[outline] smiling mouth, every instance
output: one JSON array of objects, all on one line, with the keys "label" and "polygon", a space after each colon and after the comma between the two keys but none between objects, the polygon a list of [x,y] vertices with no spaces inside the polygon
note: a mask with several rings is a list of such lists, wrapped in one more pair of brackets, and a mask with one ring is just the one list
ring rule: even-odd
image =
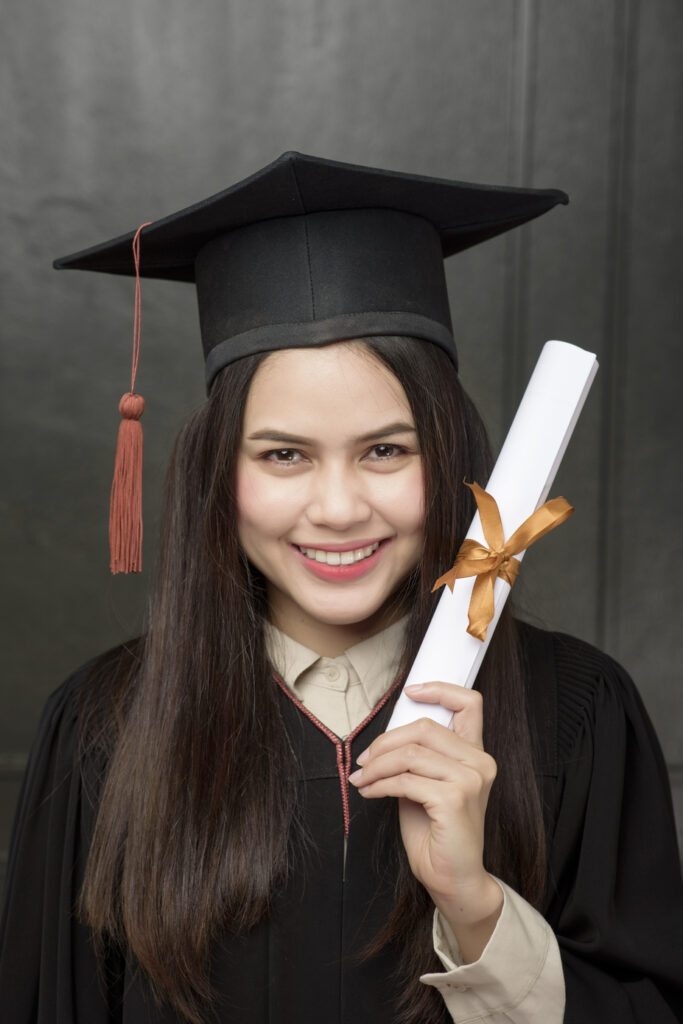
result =
[{"label": "smiling mouth", "polygon": [[313,548],[303,547],[295,545],[304,556],[312,561],[332,566],[351,565],[360,562],[373,555],[378,549],[381,542],[376,542],[368,546],[343,552],[336,552]]}]

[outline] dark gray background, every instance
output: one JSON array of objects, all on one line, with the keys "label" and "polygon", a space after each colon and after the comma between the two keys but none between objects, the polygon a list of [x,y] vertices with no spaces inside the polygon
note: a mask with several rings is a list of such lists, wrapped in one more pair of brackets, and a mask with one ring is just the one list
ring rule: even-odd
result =
[{"label": "dark gray background", "polygon": [[0,739],[0,848],[5,849],[21,773],[43,699],[75,665],[140,629],[149,568],[153,564],[160,488],[171,442],[182,419],[204,396],[193,288],[155,282],[145,283],[142,359],[137,388],[145,395],[145,571],[141,577],[109,577],[106,538],[108,500],[120,394],[128,387],[133,292],[130,280],[52,271],[52,258],[112,237],[220,190],[289,149],[436,176],[566,189],[573,201],[529,227],[450,260],[448,277],[463,376],[499,445],[543,341],[559,337],[597,352],[602,368],[555,486],[577,506],[576,516],[529,553],[517,601],[539,620],[596,642],[624,663],[636,678],[663,743],[679,808],[683,800],[683,730],[680,714],[681,472],[681,358],[682,4],[674,0],[338,0],[59,0],[5,0],[2,38],[2,116],[0,141],[3,374],[3,673]]}]

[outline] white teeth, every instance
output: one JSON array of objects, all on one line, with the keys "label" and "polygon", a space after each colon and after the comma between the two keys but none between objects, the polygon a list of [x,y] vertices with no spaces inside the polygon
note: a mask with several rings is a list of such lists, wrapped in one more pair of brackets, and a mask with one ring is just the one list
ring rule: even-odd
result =
[{"label": "white teeth", "polygon": [[349,565],[362,560],[373,554],[379,548],[379,541],[371,545],[351,551],[341,552],[330,552],[320,549],[298,547],[305,556],[320,563],[336,566],[341,565]]}]

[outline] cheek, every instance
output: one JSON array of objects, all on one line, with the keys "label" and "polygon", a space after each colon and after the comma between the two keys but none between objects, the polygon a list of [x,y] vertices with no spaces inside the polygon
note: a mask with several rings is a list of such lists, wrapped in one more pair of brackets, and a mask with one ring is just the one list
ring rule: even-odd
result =
[{"label": "cheek", "polygon": [[412,500],[411,509],[415,524],[421,531],[424,525],[426,506],[425,499],[424,476],[421,467],[416,472],[415,476],[410,488],[412,496]]},{"label": "cheek", "polygon": [[252,478],[247,469],[238,463],[235,481],[237,513],[240,528],[252,522],[259,505],[257,489]]},{"label": "cheek", "polygon": [[243,541],[246,534],[276,537],[289,528],[297,511],[293,499],[297,493],[295,488],[278,487],[276,481],[248,464],[238,468],[236,476],[236,493],[239,535]]},{"label": "cheek", "polygon": [[384,498],[386,516],[398,531],[404,534],[422,534],[425,515],[424,486],[423,476],[421,468],[416,467],[415,471],[404,474],[399,474],[388,488]]},{"label": "cheek", "polygon": [[259,477],[247,467],[238,468],[236,479],[236,494],[238,521],[238,534],[243,547],[250,553],[251,542],[256,541],[269,532],[268,528],[272,521],[268,511],[268,495],[259,484]]}]

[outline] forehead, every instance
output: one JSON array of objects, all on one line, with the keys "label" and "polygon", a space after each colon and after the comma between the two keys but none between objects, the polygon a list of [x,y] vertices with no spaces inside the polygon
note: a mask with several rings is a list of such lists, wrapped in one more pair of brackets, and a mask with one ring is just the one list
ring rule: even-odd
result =
[{"label": "forehead", "polygon": [[260,365],[252,381],[245,411],[245,429],[256,429],[264,420],[270,425],[292,427],[296,424],[319,427],[366,426],[368,430],[398,417],[412,423],[413,419],[409,403],[402,386],[391,370],[376,357],[362,342],[353,341],[330,344],[317,348],[298,348],[281,350],[271,353]]}]

